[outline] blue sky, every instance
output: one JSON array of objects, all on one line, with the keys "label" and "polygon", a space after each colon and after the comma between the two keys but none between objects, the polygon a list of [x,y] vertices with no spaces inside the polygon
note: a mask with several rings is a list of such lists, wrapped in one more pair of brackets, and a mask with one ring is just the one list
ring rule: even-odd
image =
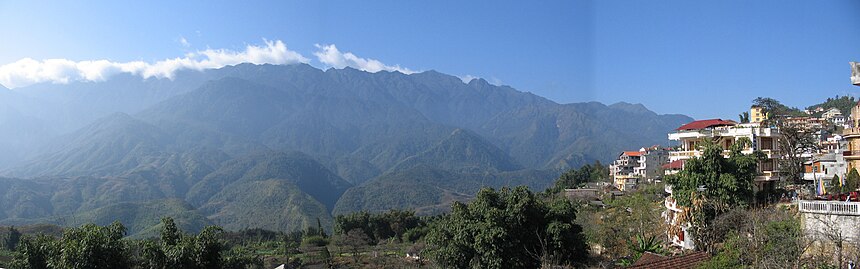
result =
[{"label": "blue sky", "polygon": [[848,61],[860,61],[860,1],[783,1],[339,1],[278,1],[253,3],[218,1],[0,1],[0,66],[26,58],[47,59],[130,61],[156,62],[210,49],[242,51],[248,46],[266,45],[264,40],[282,41],[289,50],[300,54],[313,65],[322,68],[331,67],[314,56],[323,46],[335,44],[340,53],[352,52],[355,56],[414,71],[435,70],[463,77],[475,76],[540,95],[561,103],[592,101],[641,103],[659,113],[682,113],[698,118],[735,118],[757,96],[771,96],[791,106],[803,106],[837,95],[855,95],[860,87],[850,86]]}]

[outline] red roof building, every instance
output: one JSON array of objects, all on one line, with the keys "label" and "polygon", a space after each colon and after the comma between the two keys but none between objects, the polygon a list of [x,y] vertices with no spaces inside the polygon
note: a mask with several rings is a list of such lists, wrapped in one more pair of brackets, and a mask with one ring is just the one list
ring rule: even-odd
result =
[{"label": "red roof building", "polygon": [[737,125],[737,122],[731,120],[713,119],[708,119],[706,120],[699,120],[688,123],[683,125],[675,130],[681,131],[686,130],[698,130],[722,126],[732,126]]},{"label": "red roof building", "polygon": [[671,163],[665,164],[661,167],[665,170],[679,170],[683,169],[683,167],[685,160],[676,160],[674,161],[669,162]]},{"label": "red roof building", "polygon": [[645,152],[637,151],[625,151],[621,154],[628,156],[634,157],[639,156],[640,156]]}]

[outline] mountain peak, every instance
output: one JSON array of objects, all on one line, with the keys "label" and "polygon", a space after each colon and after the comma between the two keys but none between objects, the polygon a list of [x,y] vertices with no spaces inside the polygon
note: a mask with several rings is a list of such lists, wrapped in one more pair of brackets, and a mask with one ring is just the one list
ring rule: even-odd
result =
[{"label": "mountain peak", "polygon": [[619,102],[608,106],[611,108],[624,111],[632,113],[653,113],[655,112],[651,111],[642,104],[640,103],[635,103]]}]

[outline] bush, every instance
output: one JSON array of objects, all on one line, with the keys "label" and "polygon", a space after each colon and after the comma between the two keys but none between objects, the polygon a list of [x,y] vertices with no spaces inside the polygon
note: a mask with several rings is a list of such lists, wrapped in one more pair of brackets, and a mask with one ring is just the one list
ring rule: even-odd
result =
[{"label": "bush", "polygon": [[309,247],[307,246],[320,247],[325,246],[329,243],[328,239],[318,235],[314,235],[316,236],[311,236],[303,238],[302,241],[302,246]]}]

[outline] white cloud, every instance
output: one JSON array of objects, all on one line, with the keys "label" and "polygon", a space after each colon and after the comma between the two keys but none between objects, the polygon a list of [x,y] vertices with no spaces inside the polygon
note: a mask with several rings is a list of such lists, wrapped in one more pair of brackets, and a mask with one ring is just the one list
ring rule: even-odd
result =
[{"label": "white cloud", "polygon": [[308,63],[309,59],[294,51],[289,50],[281,40],[274,41],[264,40],[265,46],[247,45],[244,51],[236,51],[220,49],[208,49],[187,54],[180,58],[168,59],[152,63],[137,61],[121,63],[105,60],[83,61],[77,62],[65,59],[49,59],[40,61],[29,58],[25,58],[12,63],[0,66],[0,83],[8,88],[16,88],[38,83],[47,82],[64,84],[74,81],[102,81],[117,73],[130,73],[146,78],[154,77],[172,79],[177,70],[187,69],[194,70],[215,69],[230,65],[234,65],[242,63],[265,64],[281,64]]},{"label": "white cloud", "polygon": [[191,46],[191,44],[185,37],[181,36],[180,35],[179,42],[183,47],[187,47],[186,48]]},{"label": "white cloud", "polygon": [[407,68],[403,68],[398,65],[391,66],[374,59],[361,58],[349,52],[340,52],[334,44],[328,45],[322,45],[316,44],[318,51],[314,52],[314,54],[320,62],[329,66],[339,69],[344,68],[348,66],[357,69],[373,73],[381,71],[397,71],[406,74],[411,74],[416,72]]},{"label": "white cloud", "polygon": [[459,77],[463,82],[468,84],[470,82],[475,79],[479,79],[479,77],[466,74],[468,75],[461,76]]}]

